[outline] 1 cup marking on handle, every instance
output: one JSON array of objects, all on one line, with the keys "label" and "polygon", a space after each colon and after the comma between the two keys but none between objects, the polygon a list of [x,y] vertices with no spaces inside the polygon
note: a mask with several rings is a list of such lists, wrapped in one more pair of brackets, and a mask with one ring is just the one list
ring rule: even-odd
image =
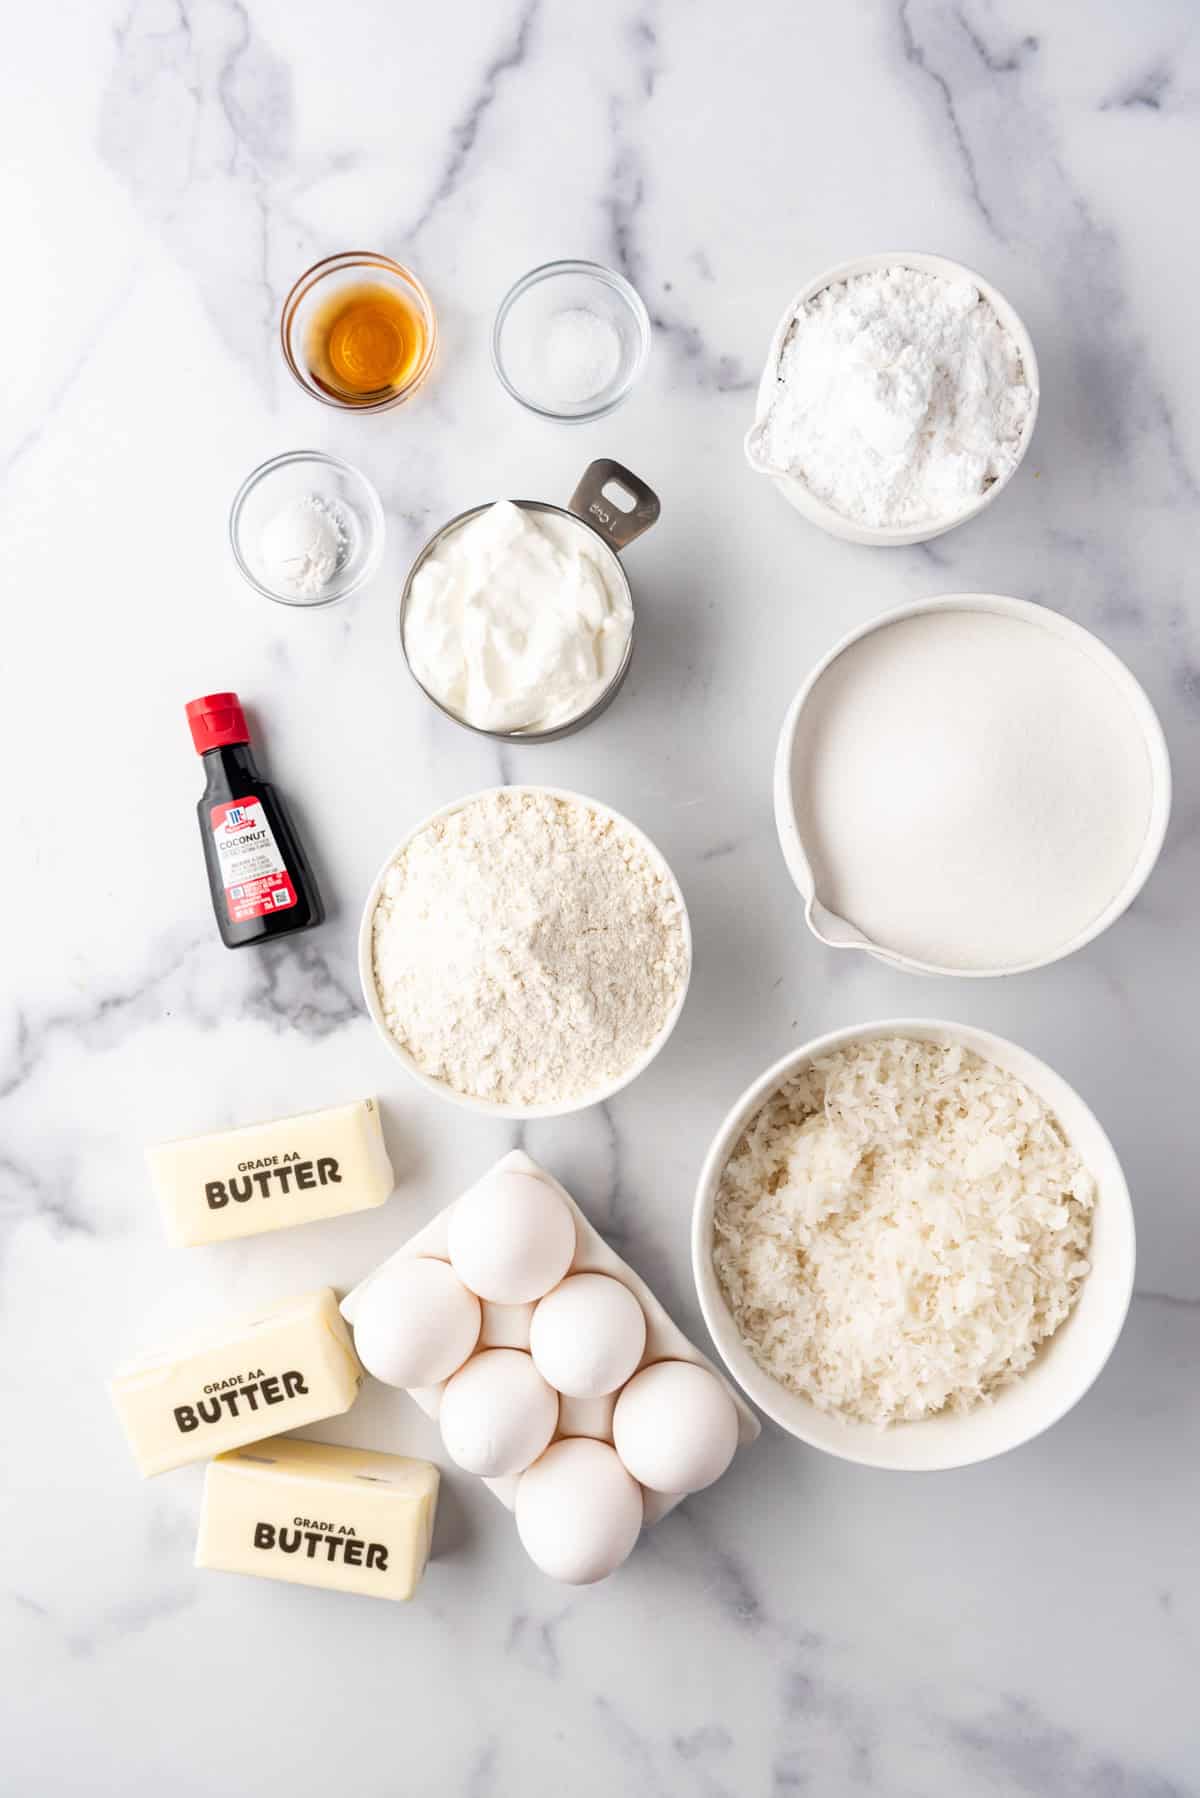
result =
[{"label": "1 cup marking on handle", "polygon": [[570,509],[612,544],[618,552],[647,530],[659,516],[659,502],[653,492],[621,465],[608,458],[601,458],[592,462],[582,475],[570,502]]}]

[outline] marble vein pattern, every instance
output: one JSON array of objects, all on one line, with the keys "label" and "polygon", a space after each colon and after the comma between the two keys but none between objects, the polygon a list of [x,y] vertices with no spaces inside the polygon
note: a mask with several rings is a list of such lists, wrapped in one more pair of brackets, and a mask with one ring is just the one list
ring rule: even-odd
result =
[{"label": "marble vein pattern", "polygon": [[[1024,0],[752,0],[441,0],[71,0],[8,12],[0,69],[7,365],[0,414],[0,528],[6,584],[5,1004],[0,1019],[0,1378],[5,1436],[0,1582],[4,1794],[315,1798],[333,1789],[410,1798],[849,1798],[1198,1798],[1200,1251],[1196,1204],[1200,846],[1200,358],[1197,353],[1200,18],[1189,0],[1037,7]],[[688,1242],[691,1195],[708,1141],[741,1088],[790,1046],[839,1024],[913,1013],[966,1020],[1015,1038],[1062,1070],[1099,1114],[1125,1163],[1138,1214],[1139,1284],[1124,1336],[1100,1383],[1054,1431],[1002,1461],[936,1477],[891,1477],[804,1451],[771,1427],[717,1487],[680,1505],[606,1586],[567,1592],[526,1563],[507,1514],[470,1480],[446,1477],[429,1576],[406,1610],[192,1570],[201,1468],[139,1483],[103,1392],[116,1364],[200,1320],[328,1283],[345,1289],[513,1145],[546,1162],[699,1342]],[[769,777],[777,727],[802,676],[838,635],[906,599],[981,589],[1042,601],[1098,632],[1146,684],[1174,756],[1175,810],[1160,868],[1126,919],[1074,959],[1012,982],[915,981],[811,941],[775,842]],[[393,845],[426,813],[475,788],[533,779],[591,794],[634,818],[664,850],[688,896],[697,949],[692,994],[667,1052],[625,1093],[579,1117],[516,1126],[452,1110],[410,1086],[376,1041],[359,996],[355,937],[363,894]],[[767,342],[793,292],[820,269],[876,248],[935,250],[979,269],[1014,301],[1037,344],[1044,383],[1037,440],[1006,496],[970,526],[915,550],[864,551],[815,533],[746,470],[740,451]],[[626,553],[638,614],[638,655],[620,700],[587,732],[546,747],[502,748],[452,727],[407,681],[396,640],[396,596],[417,549],[454,512],[502,495],[563,501],[597,455],[623,460],[661,494],[662,521]],[[143,1169],[144,1144],[372,1093],[379,1093],[400,1187],[384,1210],[207,1250],[170,1250]],[[193,811],[202,780],[182,719],[186,699],[227,686],[242,692],[270,769],[294,804],[329,905],[324,928],[264,954],[223,952],[212,928]],[[487,339],[496,303],[522,271],[558,256],[596,257],[636,284],[654,321],[650,365],[629,404],[604,422],[566,430],[520,413],[492,376]],[[276,344],[283,296],[311,261],[354,246],[409,259],[433,292],[442,330],[436,373],[410,407],[362,421],[315,406],[291,383]],[[231,495],[266,456],[308,445],[348,457],[378,485],[389,531],[381,575],[346,606],[304,616],[268,606],[238,580],[224,534]],[[349,1415],[308,1434],[438,1458],[436,1431],[402,1396],[371,1386]]]}]

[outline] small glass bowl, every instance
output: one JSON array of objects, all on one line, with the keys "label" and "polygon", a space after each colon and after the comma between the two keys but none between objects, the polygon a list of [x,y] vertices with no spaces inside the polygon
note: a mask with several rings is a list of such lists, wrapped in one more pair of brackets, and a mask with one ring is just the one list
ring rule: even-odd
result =
[{"label": "small glass bowl", "polygon": [[[389,409],[406,401],[423,382],[433,362],[437,340],[437,321],[432,302],[418,278],[398,262],[378,253],[356,251],[331,256],[315,264],[299,278],[288,295],[281,316],[281,347],[289,370],[303,390],[322,403],[346,412],[375,412]],[[426,340],[419,360],[405,383],[379,398],[342,396],[314,378],[305,350],[305,338],[316,314],[339,292],[365,283],[380,286],[394,293],[422,322]]]},{"label": "small glass bowl", "polygon": [[[309,609],[340,602],[363,585],[377,570],[382,554],[386,526],[381,502],[372,484],[352,465],[317,450],[287,452],[257,467],[240,486],[232,505],[229,525],[231,545],[239,570],[250,585],[266,598],[291,607]],[[348,537],[332,579],[312,596],[279,581],[262,557],[261,540],[265,527],[285,506],[314,494],[338,509]]]},{"label": "small glass bowl", "polygon": [[[539,416],[565,422],[584,422],[609,414],[626,399],[640,375],[648,354],[651,336],[650,318],[642,299],[624,277],[602,265],[587,261],[567,260],[544,264],[526,274],[508,291],[497,312],[492,335],[492,361],[498,377],[508,393],[524,407]],[[573,398],[563,393],[561,381],[587,377],[587,369],[571,368],[572,348],[566,338],[572,327],[566,315],[584,313],[601,322],[602,339],[591,346],[597,374],[596,389]],[[588,345],[574,347],[587,357]],[[603,342],[604,327],[610,342]]]}]

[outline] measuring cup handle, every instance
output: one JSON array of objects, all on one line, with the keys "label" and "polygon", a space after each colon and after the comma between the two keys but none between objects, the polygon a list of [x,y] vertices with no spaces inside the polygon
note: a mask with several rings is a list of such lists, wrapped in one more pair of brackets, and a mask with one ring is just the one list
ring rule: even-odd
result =
[{"label": "measuring cup handle", "polygon": [[[657,495],[633,473],[615,460],[603,458],[594,461],[586,468],[569,502],[569,509],[588,524],[618,552],[645,532],[658,520],[661,508]],[[634,502],[632,509],[623,509],[605,495],[604,488],[610,482],[624,490]]]}]

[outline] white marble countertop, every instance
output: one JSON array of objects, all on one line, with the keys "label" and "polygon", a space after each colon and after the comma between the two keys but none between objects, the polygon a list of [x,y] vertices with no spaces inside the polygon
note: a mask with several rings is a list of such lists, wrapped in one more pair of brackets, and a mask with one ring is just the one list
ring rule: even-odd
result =
[{"label": "white marble countertop", "polygon": [[[1196,1688],[1200,1253],[1196,1229],[1197,895],[1200,890],[1200,610],[1195,581],[1200,450],[1194,175],[1200,150],[1200,42],[1187,0],[1044,9],[1010,0],[833,6],[449,0],[430,10],[378,0],[102,0],[12,13],[0,73],[7,364],[0,421],[6,590],[7,970],[0,1118],[1,1371],[5,1427],[3,1785],[15,1794],[560,1794],[993,1794],[1159,1798],[1200,1791]],[[1138,1291],[1120,1347],[1094,1391],[1046,1437],[998,1462],[935,1477],[886,1476],[808,1452],[770,1427],[721,1484],[679,1508],[605,1587],[555,1588],[524,1560],[507,1513],[466,1476],[446,1479],[435,1563],[407,1609],[192,1571],[200,1468],[139,1483],[102,1388],[112,1365],[172,1324],[325,1281],[346,1287],[515,1141],[549,1165],[701,1343],[687,1254],[691,1190],[725,1108],[769,1059],[834,1024],[913,1012],[972,1021],[1022,1041],[1079,1086],[1123,1156],[1138,1211]],[[905,599],[979,588],[1042,600],[1096,630],[1142,678],[1165,724],[1178,780],[1174,819],[1160,867],[1130,915],[1086,951],[1048,971],[999,983],[918,981],[824,951],[807,935],[771,826],[770,759],[784,707],[811,662],[847,627]],[[590,792],[641,822],[679,873],[696,926],[696,978],[678,1033],[653,1070],[606,1108],[522,1131],[444,1107],[404,1081],[364,1017],[353,964],[357,911],[373,870],[403,829],[436,804],[501,779],[537,779]],[[776,317],[802,279],[853,253],[934,249],[981,269],[1024,314],[1042,360],[1043,410],[1031,456],[994,509],[924,550],[856,550],[808,528],[741,460],[753,386]],[[504,755],[436,715],[405,678],[394,633],[398,581],[424,536],[462,507],[502,494],[562,499],[597,454],[625,460],[661,493],[663,520],[627,557],[640,609],[635,671],[613,710],[574,740]],[[381,1093],[403,1184],[385,1211],[204,1252],[169,1249],[141,1163],[144,1142],[374,1091]],[[253,708],[265,761],[301,814],[332,908],[327,926],[271,953],[227,954],[215,938],[192,812],[202,781],[181,714],[185,699],[233,685]],[[275,338],[283,293],[318,255],[363,244],[409,259],[435,293],[444,333],[437,375],[410,407],[350,422],[314,405],[287,379]],[[643,293],[656,325],[650,367],[629,405],[602,424],[568,430],[519,413],[489,369],[489,319],[508,282],[538,261],[577,253],[619,266]],[[390,526],[383,574],[345,607],[292,616],[242,585],[225,541],[230,496],[254,463],[298,445],[343,452],[379,484]],[[326,1436],[424,1453],[437,1438],[404,1397],[374,1388]]]}]

